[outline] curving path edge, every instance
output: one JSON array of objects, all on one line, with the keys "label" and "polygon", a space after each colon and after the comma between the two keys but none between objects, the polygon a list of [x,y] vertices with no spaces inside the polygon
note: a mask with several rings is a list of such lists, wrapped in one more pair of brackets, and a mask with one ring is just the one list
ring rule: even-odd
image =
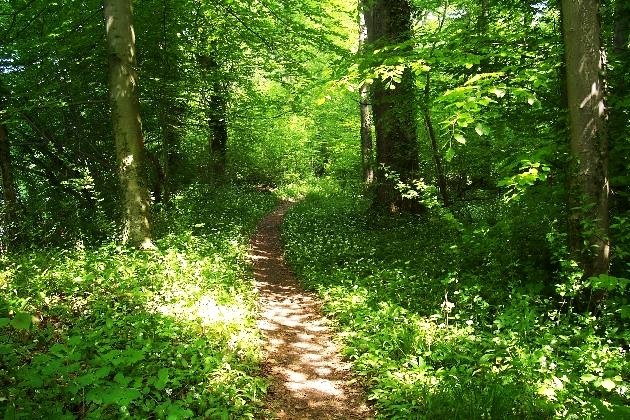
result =
[{"label": "curving path edge", "polygon": [[374,417],[363,398],[363,390],[352,376],[349,363],[343,361],[339,355],[339,347],[333,340],[327,321],[321,313],[321,304],[314,294],[305,292],[299,285],[284,261],[280,236],[280,228],[283,218],[291,203],[283,201],[276,209],[259,223],[256,234],[252,237],[249,257],[252,261],[256,287],[259,294],[259,317],[257,324],[265,337],[263,372],[270,380],[266,401],[267,410],[276,414],[271,418],[296,420],[309,419],[369,419]]}]

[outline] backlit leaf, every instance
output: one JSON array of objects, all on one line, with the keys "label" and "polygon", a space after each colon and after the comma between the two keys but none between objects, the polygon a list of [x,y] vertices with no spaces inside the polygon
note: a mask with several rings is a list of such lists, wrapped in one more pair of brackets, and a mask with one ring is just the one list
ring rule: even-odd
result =
[{"label": "backlit leaf", "polygon": [[599,385],[609,391],[612,391],[616,386],[615,382],[610,379],[604,379]]}]

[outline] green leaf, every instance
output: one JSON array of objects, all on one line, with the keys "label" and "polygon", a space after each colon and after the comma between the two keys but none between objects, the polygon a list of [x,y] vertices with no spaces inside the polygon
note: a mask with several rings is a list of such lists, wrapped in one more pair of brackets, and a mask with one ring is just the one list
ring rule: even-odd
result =
[{"label": "green leaf", "polygon": [[506,92],[503,90],[498,88],[494,88],[490,90],[490,93],[494,94],[497,98],[501,98],[505,96]]},{"label": "green leaf", "polygon": [[609,391],[612,391],[616,386],[615,382],[610,379],[604,379],[599,385]]},{"label": "green leaf", "polygon": [[102,367],[98,369],[97,370],[95,373],[96,378],[100,378],[99,379],[107,377],[111,371],[111,368],[107,367]]},{"label": "green leaf", "polygon": [[85,387],[95,382],[95,378],[94,374],[90,372],[90,373],[84,375],[79,377],[76,379],[76,383],[81,387]]},{"label": "green leaf", "polygon": [[131,388],[127,388],[115,385],[105,390],[102,396],[102,401],[107,404],[115,404],[121,406],[126,406],[134,400],[142,397],[142,394],[138,390]]},{"label": "green leaf", "polygon": [[85,398],[87,402],[92,402],[97,404],[101,404],[103,401],[103,391],[101,388],[97,388],[91,390],[87,392]]},{"label": "green leaf", "polygon": [[11,323],[16,329],[29,329],[32,323],[32,317],[30,314],[26,313],[17,313]]},{"label": "green leaf", "polygon": [[453,158],[455,156],[455,152],[453,148],[449,148],[446,153],[445,156],[445,160],[448,162],[450,162]]},{"label": "green leaf", "polygon": [[158,372],[158,379],[155,384],[156,389],[164,389],[168,381],[169,369],[167,368],[161,368]]},{"label": "green leaf", "polygon": [[454,137],[456,141],[462,144],[466,144],[466,140],[464,136],[460,133],[456,133],[455,135],[454,133]]},{"label": "green leaf", "polygon": [[120,372],[115,375],[114,380],[118,383],[124,387],[125,387],[131,382],[132,378],[127,378]]}]

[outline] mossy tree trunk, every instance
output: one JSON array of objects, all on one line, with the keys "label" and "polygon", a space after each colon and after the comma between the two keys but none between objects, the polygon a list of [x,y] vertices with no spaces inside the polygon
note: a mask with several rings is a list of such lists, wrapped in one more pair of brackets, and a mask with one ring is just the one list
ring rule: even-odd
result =
[{"label": "mossy tree trunk", "polygon": [[[396,183],[385,175],[387,170],[395,172],[403,183],[410,183],[417,173],[419,152],[417,137],[417,126],[416,117],[417,107],[414,75],[409,67],[403,65],[397,69],[395,77],[375,79],[371,87],[372,105],[376,135],[376,161],[378,165],[375,206],[387,209],[391,212],[415,210],[419,204],[411,200],[405,200],[396,188]],[[390,46],[401,46],[395,54],[404,54],[407,48],[405,44],[412,39],[411,22],[411,6],[408,0],[366,0],[366,22],[369,46],[373,49],[380,49]],[[383,58],[388,54],[382,53]]]},{"label": "mossy tree trunk", "polygon": [[104,6],[109,62],[109,91],[118,166],[118,172],[122,190],[123,202],[123,242],[132,246],[147,248],[153,248],[150,219],[150,203],[146,170],[144,163],[145,155],[138,96],[138,80],[136,66],[135,36],[132,18],[132,0],[105,0]]}]

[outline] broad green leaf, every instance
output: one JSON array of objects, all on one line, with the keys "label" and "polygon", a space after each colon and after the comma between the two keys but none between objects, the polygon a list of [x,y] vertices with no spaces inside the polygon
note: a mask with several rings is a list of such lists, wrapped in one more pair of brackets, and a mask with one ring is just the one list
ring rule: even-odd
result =
[{"label": "broad green leaf", "polygon": [[114,380],[118,383],[124,387],[125,387],[131,382],[132,378],[128,378],[124,376],[125,375],[120,372],[115,375]]},{"label": "broad green leaf", "polygon": [[164,389],[168,381],[169,369],[167,368],[161,368],[158,372],[158,379],[155,383],[155,387],[158,389]]},{"label": "broad green leaf", "polygon": [[612,391],[616,386],[615,382],[610,379],[603,379],[599,385],[609,391]]},{"label": "broad green leaf", "polygon": [[456,141],[462,144],[466,144],[466,140],[464,136],[460,133],[456,133],[455,135],[454,133],[454,137]]},{"label": "broad green leaf", "polygon": [[79,377],[75,380],[77,384],[81,387],[85,387],[95,382],[95,378],[94,374],[91,372],[89,373]]},{"label": "broad green leaf", "polygon": [[503,90],[498,88],[494,88],[490,90],[490,93],[494,94],[497,98],[501,98],[505,96],[506,92]]},{"label": "broad green leaf", "polygon": [[97,369],[95,373],[95,377],[100,379],[103,378],[107,377],[111,371],[111,368],[107,367],[102,367],[98,369]]},{"label": "broad green leaf", "polygon": [[455,156],[455,152],[453,148],[449,148],[446,153],[445,156],[445,160],[448,162],[450,162],[453,158]]},{"label": "broad green leaf", "polygon": [[29,329],[32,323],[32,317],[30,314],[26,313],[17,313],[11,323],[15,328],[20,329]]}]

